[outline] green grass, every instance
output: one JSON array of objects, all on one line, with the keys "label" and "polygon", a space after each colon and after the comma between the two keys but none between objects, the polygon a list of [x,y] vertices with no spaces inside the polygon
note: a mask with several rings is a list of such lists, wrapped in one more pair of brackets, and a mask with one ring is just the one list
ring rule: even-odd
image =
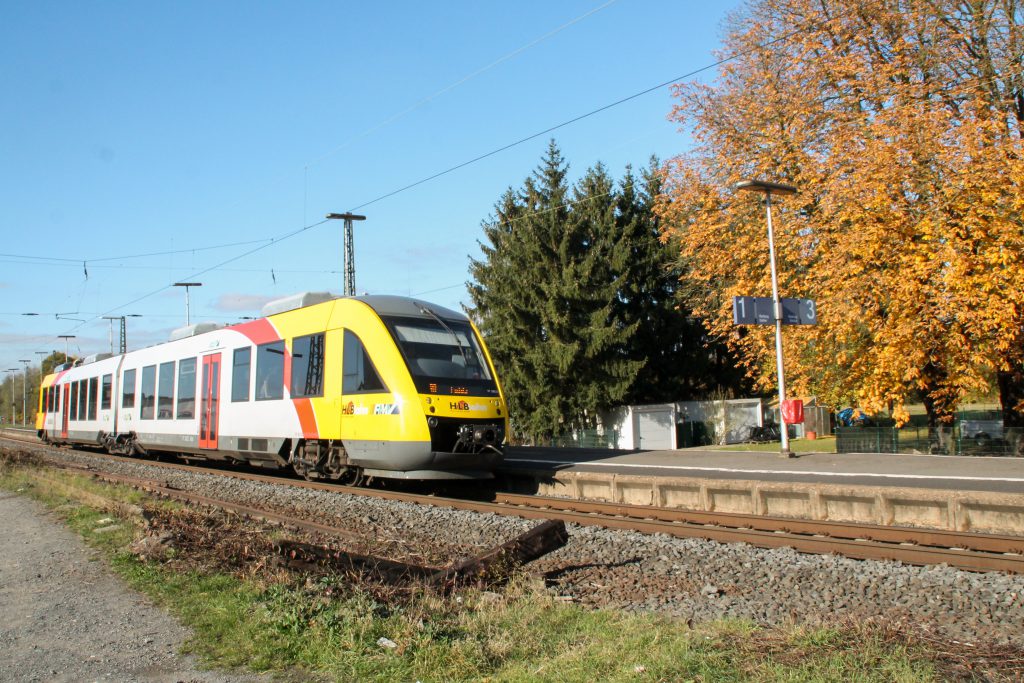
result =
[{"label": "green grass", "polygon": [[[176,573],[161,565],[143,562],[127,550],[138,528],[132,519],[119,520],[123,527],[115,532],[95,533],[109,515],[49,492],[23,470],[7,468],[0,472],[0,487],[30,494],[54,508],[86,542],[104,553],[113,569],[130,585],[170,611],[195,632],[184,648],[212,667],[239,667],[280,673],[288,678],[351,681],[566,681],[928,681],[945,679],[926,650],[904,645],[889,632],[860,629],[762,629],[748,623],[726,621],[694,626],[656,614],[586,609],[557,600],[534,580],[517,579],[499,595],[468,590],[448,598],[424,592],[406,600],[385,602],[339,578],[280,580],[280,574],[258,571],[247,577],[215,573]],[[106,490],[112,497],[131,497],[132,493],[116,488]],[[398,644],[394,650],[377,644],[384,637]]]}]

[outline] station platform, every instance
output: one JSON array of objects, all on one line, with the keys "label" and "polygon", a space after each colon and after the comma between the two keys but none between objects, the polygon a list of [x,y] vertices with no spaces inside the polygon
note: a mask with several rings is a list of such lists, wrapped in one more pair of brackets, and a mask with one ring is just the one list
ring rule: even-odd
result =
[{"label": "station platform", "polygon": [[514,490],[570,498],[695,510],[1005,534],[1024,535],[1024,458],[914,455],[910,454],[854,454],[812,453],[784,459],[777,453],[696,449],[628,452],[607,450],[508,447],[502,473]]}]

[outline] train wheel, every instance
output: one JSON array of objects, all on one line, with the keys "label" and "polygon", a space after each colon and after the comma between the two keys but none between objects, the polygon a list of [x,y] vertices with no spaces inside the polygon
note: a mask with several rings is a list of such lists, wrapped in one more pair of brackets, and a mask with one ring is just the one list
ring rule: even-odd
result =
[{"label": "train wheel", "polygon": [[293,460],[292,465],[293,471],[298,475],[309,481],[311,481],[319,478],[319,476],[310,468],[308,464],[300,460]]},{"label": "train wheel", "polygon": [[336,474],[329,475],[331,479],[342,485],[358,487],[362,484],[363,477],[361,468],[355,467],[350,467],[346,466]]}]

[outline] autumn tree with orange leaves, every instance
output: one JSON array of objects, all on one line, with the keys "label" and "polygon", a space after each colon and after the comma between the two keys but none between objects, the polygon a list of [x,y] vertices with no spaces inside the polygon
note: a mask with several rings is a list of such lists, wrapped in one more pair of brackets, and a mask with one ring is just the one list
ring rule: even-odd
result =
[{"label": "autumn tree with orange leaves", "polygon": [[737,181],[754,178],[797,185],[801,193],[773,202],[781,295],[818,301],[820,325],[784,329],[787,382],[797,394],[816,394],[835,405],[856,403],[872,412],[890,408],[900,422],[908,418],[903,405],[915,394],[923,397],[932,429],[949,419],[965,396],[999,389],[1007,426],[1021,425],[1024,408],[1024,96],[1022,12],[1018,0],[753,0],[727,23],[722,57],[729,57],[714,84],[678,84],[672,117],[694,136],[695,150],[666,164],[666,186],[658,205],[666,240],[678,245],[688,305],[708,320],[710,331],[729,341],[764,389],[774,387],[773,329],[765,326],[738,332],[731,320],[732,296],[771,294],[763,205],[752,194],[733,191]]}]

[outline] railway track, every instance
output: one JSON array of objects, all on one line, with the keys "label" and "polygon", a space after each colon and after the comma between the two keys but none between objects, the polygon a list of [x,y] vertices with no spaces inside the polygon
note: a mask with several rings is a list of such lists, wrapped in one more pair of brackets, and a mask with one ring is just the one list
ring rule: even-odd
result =
[{"label": "railway track", "polygon": [[[684,510],[500,493],[490,501],[471,500],[401,492],[348,487],[233,470],[215,469],[180,463],[170,463],[89,452],[100,459],[147,464],[165,469],[195,472],[325,491],[342,491],[348,494],[419,504],[534,519],[560,520],[582,525],[704,539],[726,543],[745,543],[764,548],[790,547],[800,552],[816,554],[834,554],[857,559],[889,560],[918,565],[944,564],[964,570],[1024,573],[1024,538],[1020,537],[901,527],[896,527]],[[41,444],[32,436],[17,438],[18,443],[34,443],[35,448],[52,453],[57,449]],[[104,472],[98,465],[92,473],[97,476],[121,476]],[[9,434],[2,433],[0,440],[9,439]],[[255,510],[245,514],[260,514]]]}]

